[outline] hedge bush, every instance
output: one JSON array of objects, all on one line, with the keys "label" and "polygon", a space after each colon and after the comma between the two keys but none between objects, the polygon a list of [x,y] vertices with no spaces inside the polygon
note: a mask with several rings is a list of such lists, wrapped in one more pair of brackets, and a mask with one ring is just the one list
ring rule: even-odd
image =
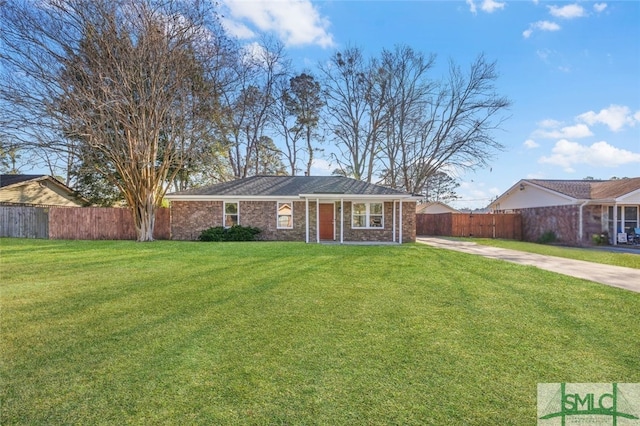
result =
[{"label": "hedge bush", "polygon": [[551,244],[557,241],[558,240],[557,236],[554,231],[550,230],[549,230],[545,232],[538,238],[537,242],[541,244]]},{"label": "hedge bush", "polygon": [[213,241],[217,242],[222,241],[255,241],[257,236],[261,231],[260,229],[253,227],[247,227],[239,225],[234,225],[233,227],[227,228],[220,226],[207,229],[202,232],[199,237],[199,241]]}]

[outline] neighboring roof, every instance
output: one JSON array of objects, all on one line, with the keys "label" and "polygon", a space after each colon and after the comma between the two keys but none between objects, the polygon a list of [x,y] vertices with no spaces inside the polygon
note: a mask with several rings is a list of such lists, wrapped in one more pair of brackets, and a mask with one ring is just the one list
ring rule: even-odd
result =
[{"label": "neighboring roof", "polygon": [[34,180],[41,180],[45,179],[49,177],[48,175],[32,175],[10,174],[2,174],[0,177],[0,187],[4,187],[15,184],[29,181]]},{"label": "neighboring roof", "polygon": [[[79,195],[72,189],[59,180],[49,175],[44,175],[2,174],[0,177],[0,189],[3,193],[2,200],[3,203],[17,203],[21,204],[28,203],[43,204],[41,200],[37,199],[41,196],[32,194],[28,195],[22,191],[31,184],[37,183],[42,187],[47,187],[51,190],[57,188],[54,192],[66,199],[79,206],[88,204],[88,201]],[[15,194],[20,194],[20,201],[13,200]]]},{"label": "neighboring roof", "polygon": [[255,176],[221,183],[205,187],[192,189],[168,194],[167,198],[179,198],[187,196],[198,196],[207,197],[213,196],[234,197],[257,196],[270,197],[285,196],[289,197],[294,196],[317,194],[384,196],[396,196],[407,197],[412,195],[405,192],[340,176]]},{"label": "neighboring roof", "polygon": [[585,200],[590,199],[603,199],[616,198],[634,191],[640,189],[640,177],[634,178],[626,178],[610,180],[551,180],[529,179],[521,181],[528,182],[553,191],[572,197],[572,198]]},{"label": "neighboring roof", "polygon": [[434,212],[438,213],[443,212],[449,212],[456,213],[460,211],[444,203],[438,201],[429,202],[423,203],[418,205],[416,209],[416,213],[425,213]]},{"label": "neighboring roof", "polygon": [[[599,202],[610,202],[640,191],[640,177],[606,180],[560,180],[526,179],[521,180],[514,185],[489,204],[489,207],[495,208],[500,205],[504,208],[504,202],[518,196],[519,192],[529,186],[534,187],[543,192],[564,199],[565,203],[572,204],[586,201]],[[522,208],[512,206],[508,208]],[[522,203],[522,199],[518,203]]]}]

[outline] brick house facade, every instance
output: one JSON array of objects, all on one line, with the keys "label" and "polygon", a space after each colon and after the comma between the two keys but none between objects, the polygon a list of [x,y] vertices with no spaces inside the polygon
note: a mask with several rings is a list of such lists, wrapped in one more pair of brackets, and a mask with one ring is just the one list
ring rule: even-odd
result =
[{"label": "brick house facade", "polygon": [[[260,228],[258,239],[272,241],[296,241],[317,242],[321,241],[352,242],[414,242],[416,237],[415,218],[416,200],[410,194],[342,177],[315,177],[257,176],[194,190],[181,192],[167,195],[171,206],[171,238],[177,240],[196,240],[204,229],[225,225],[225,205],[232,204],[233,218],[240,225]],[[287,210],[284,218],[277,209],[284,206]],[[354,205],[359,209],[354,215]],[[281,219],[287,223],[282,227]]]},{"label": "brick house facade", "polygon": [[522,216],[523,232],[523,241],[535,242],[546,232],[552,230],[556,235],[558,241],[568,245],[577,246],[588,244],[592,239],[594,235],[599,235],[603,232],[602,219],[602,208],[599,206],[584,206],[582,214],[583,216],[583,237],[581,241],[576,231],[579,227],[580,215],[579,206],[575,205],[567,205],[563,206],[555,206],[534,208],[530,208],[519,210]]},{"label": "brick house facade", "polygon": [[597,242],[601,243],[601,235],[611,244],[637,244],[640,234],[635,230],[640,230],[640,177],[606,180],[558,180],[524,179],[518,182],[488,206],[494,213],[515,212],[522,214],[523,236],[524,241],[536,241],[545,233],[551,231],[556,235],[558,241],[566,245],[585,246]]}]

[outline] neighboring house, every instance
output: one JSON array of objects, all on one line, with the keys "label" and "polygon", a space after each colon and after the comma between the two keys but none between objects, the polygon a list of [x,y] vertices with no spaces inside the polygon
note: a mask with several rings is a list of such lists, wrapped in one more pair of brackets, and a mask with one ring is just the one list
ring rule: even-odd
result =
[{"label": "neighboring house", "polygon": [[262,231],[259,237],[264,240],[298,241],[315,242],[325,241],[350,242],[361,241],[384,242],[415,242],[415,210],[417,197],[404,192],[340,176],[256,176],[174,193],[166,195],[171,207],[171,239],[184,240],[196,240],[204,229],[217,226],[231,226],[235,224],[257,227]]},{"label": "neighboring house", "polygon": [[0,175],[0,203],[14,205],[37,205],[77,207],[86,205],[87,201],[81,197],[74,191],[63,183],[53,177],[46,175],[3,175]]},{"label": "neighboring house", "polygon": [[452,213],[460,213],[459,211],[443,203],[438,201],[428,202],[417,205],[416,210],[416,214],[429,214]]},{"label": "neighboring house", "polygon": [[612,244],[628,241],[635,228],[640,226],[640,177],[609,180],[553,180],[525,179],[518,182],[489,205],[494,213],[509,212],[520,212],[523,216],[523,236],[525,240],[534,241],[547,231],[553,231],[562,242],[579,245],[584,245],[592,242],[593,235],[607,234]]}]

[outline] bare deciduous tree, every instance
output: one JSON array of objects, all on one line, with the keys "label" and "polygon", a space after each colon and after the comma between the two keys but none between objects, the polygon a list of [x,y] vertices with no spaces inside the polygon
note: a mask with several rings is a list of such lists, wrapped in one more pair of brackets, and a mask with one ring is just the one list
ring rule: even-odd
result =
[{"label": "bare deciduous tree", "polygon": [[408,146],[403,154],[404,189],[411,192],[421,189],[429,177],[445,168],[449,170],[472,170],[487,166],[495,152],[503,148],[502,144],[494,138],[493,132],[500,129],[505,119],[504,112],[511,104],[507,98],[496,93],[495,82],[498,77],[495,62],[487,62],[482,54],[470,66],[467,74],[451,61],[448,80],[438,82],[437,91],[430,101],[421,125],[418,138]]},{"label": "bare deciduous tree", "polygon": [[379,153],[381,140],[387,118],[385,105],[386,99],[384,95],[386,80],[378,68],[366,61],[361,50],[357,48],[350,48],[334,54],[328,64],[319,67],[322,78],[326,103],[325,125],[340,153],[332,156],[338,165],[338,173],[351,176],[356,179],[371,182],[376,170],[376,160]]},{"label": "bare deciduous tree", "polygon": [[199,3],[145,0],[44,0],[37,2],[20,1],[4,3],[0,15],[4,27],[1,35],[4,52],[1,59],[4,82],[0,82],[0,101],[4,110],[2,120],[15,130],[14,134],[24,142],[48,151],[73,157],[77,155],[79,146],[85,152],[93,152],[102,161],[93,163],[96,170],[119,188],[132,211],[139,241],[152,241],[156,207],[160,204],[167,187],[198,145],[211,131],[211,116],[215,111],[207,78],[208,52],[204,47],[216,35],[207,21],[212,14]]},{"label": "bare deciduous tree", "polygon": [[243,178],[251,175],[253,171],[250,159],[255,158],[260,138],[264,136],[271,119],[276,95],[276,85],[282,75],[286,74],[288,65],[285,59],[283,46],[279,43],[266,40],[261,44],[242,49],[234,65],[235,76],[230,83],[221,94],[224,114],[221,128],[225,130],[222,139],[228,151],[228,158],[234,177]]},{"label": "bare deciduous tree", "polygon": [[407,170],[413,159],[409,157],[411,149],[411,145],[421,138],[424,119],[430,105],[434,83],[428,78],[428,73],[433,67],[435,60],[434,54],[428,57],[406,46],[398,46],[393,51],[384,49],[381,55],[380,66],[387,81],[386,88],[386,114],[388,118],[385,122],[384,134],[379,159],[383,166],[382,178],[384,183],[394,188],[410,188],[414,186],[405,180],[409,177]]},{"label": "bare deciduous tree", "polygon": [[327,103],[327,126],[340,152],[333,157],[339,166],[335,173],[371,182],[373,176],[378,175],[385,184],[411,192],[420,191],[429,177],[442,170],[462,170],[483,167],[502,146],[493,136],[493,132],[500,128],[504,120],[503,114],[510,104],[509,99],[496,94],[495,83],[498,76],[495,62],[487,62],[482,54],[471,65],[466,73],[450,61],[448,78],[432,79],[428,74],[436,62],[433,55],[427,57],[405,46],[401,46],[392,51],[383,50],[381,57],[366,61],[360,49],[350,49],[335,54],[327,65],[321,66]]}]

